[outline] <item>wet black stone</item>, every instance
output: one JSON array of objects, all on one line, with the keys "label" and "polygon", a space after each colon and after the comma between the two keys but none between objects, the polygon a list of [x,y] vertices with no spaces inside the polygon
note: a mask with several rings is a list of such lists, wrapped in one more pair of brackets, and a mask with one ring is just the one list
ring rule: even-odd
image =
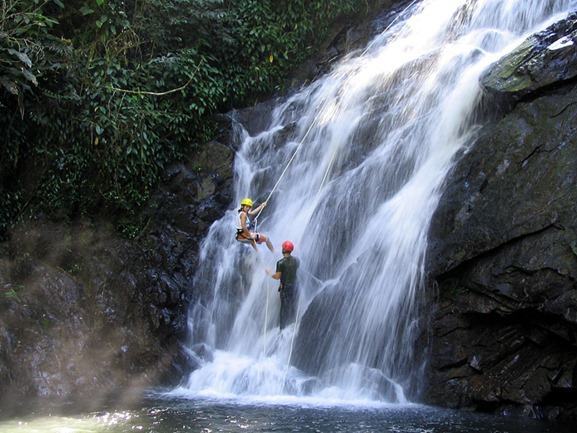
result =
[{"label": "wet black stone", "polygon": [[[431,225],[427,267],[432,281],[436,281],[439,299],[431,327],[432,349],[426,400],[431,403],[455,407],[469,407],[501,413],[512,413],[535,417],[574,417],[577,395],[573,378],[574,362],[577,357],[575,312],[577,307],[577,258],[571,247],[577,236],[577,104],[577,89],[567,85],[564,92],[555,92],[518,105],[503,119],[485,127],[474,147],[461,157],[448,179],[445,190]],[[556,379],[567,385],[563,400],[557,397]]]},{"label": "wet black stone", "polygon": [[[506,98],[521,99],[539,90],[558,83],[572,79],[577,75],[577,14],[574,13],[565,19],[559,21],[543,31],[535,34],[522,43],[519,47],[495,63],[484,75],[481,79],[481,84],[489,93]],[[556,49],[549,48],[556,42],[560,42]]]}]

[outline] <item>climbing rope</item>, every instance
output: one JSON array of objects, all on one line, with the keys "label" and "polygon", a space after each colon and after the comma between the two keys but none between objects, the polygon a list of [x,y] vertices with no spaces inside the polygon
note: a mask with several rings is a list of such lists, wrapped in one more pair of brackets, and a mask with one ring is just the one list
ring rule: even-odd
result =
[{"label": "climbing rope", "polygon": [[[297,148],[288,162],[271,191],[264,202],[268,202],[268,201],[276,190],[282,179],[295,158],[305,140],[314,126],[318,123],[319,116],[316,116],[301,140]],[[399,13],[386,28],[383,33],[389,30],[399,19],[403,15],[419,0],[413,0],[409,5],[404,8],[400,14]],[[328,174],[336,156],[336,152],[332,157],[329,165],[321,183],[321,188],[325,184]],[[255,218],[255,232],[258,218],[264,209],[261,209]],[[365,55],[368,52],[370,45],[362,52],[361,56]]]},{"label": "climbing rope", "polygon": [[[291,342],[289,351],[289,355],[287,361],[283,383],[285,385],[286,381],[290,367],[290,362],[291,362],[294,344],[295,339],[300,323],[300,310],[301,304],[300,300],[297,304],[297,310],[295,318],[294,330],[293,334],[291,338]],[[323,284],[325,283],[318,278],[314,276],[310,271],[302,270],[318,283]]]},{"label": "climbing rope", "polygon": [[[268,201],[276,190],[282,179],[295,158],[305,140],[316,123],[318,118],[315,118],[311,124],[288,162],[282,172],[265,201],[268,202]],[[265,317],[263,331],[264,340],[263,347],[263,357],[266,357],[267,331],[269,300],[269,290],[265,287],[266,294]],[[261,208],[254,219],[254,229],[256,233],[258,230],[258,219],[264,208]],[[290,358],[292,355],[292,348],[294,341],[294,335],[292,340],[287,368],[285,372],[285,380],[288,373],[288,369],[290,362]],[[296,329],[296,320],[295,322],[295,331]],[[297,311],[297,318],[298,316],[298,309]]]},{"label": "climbing rope", "polygon": [[[305,134],[298,145],[297,148],[283,170],[277,181],[268,195],[265,202],[268,202],[271,197],[276,190],[289,167],[292,163],[303,144],[313,127],[318,121],[318,117],[313,120],[313,121]],[[261,208],[261,209],[258,213],[255,218],[255,232],[256,230],[256,226],[258,218],[264,209],[265,208]]]},{"label": "climbing rope", "polygon": [[[385,33],[392,28],[394,24],[396,24],[403,16],[404,18],[405,13],[411,9],[419,0],[413,0],[410,4],[403,8],[401,12],[397,13],[395,17],[391,22],[385,29],[381,31],[381,35]],[[370,42],[367,47],[362,52],[360,56],[361,57],[365,55],[370,49],[373,46]]]},{"label": "climbing rope", "polygon": [[265,358],[267,353],[267,331],[268,317],[269,295],[269,291],[265,283],[266,296],[265,313],[265,317],[263,329],[264,340],[263,345],[263,358]]},{"label": "climbing rope", "polygon": [[[288,170],[313,127],[318,121],[318,117],[313,120],[313,121],[304,135],[293,154],[287,163],[277,181],[268,195],[265,201],[267,203],[278,187],[284,176]],[[300,302],[297,305],[297,310],[295,320],[294,330],[291,341],[287,363],[283,380],[283,385],[285,384],[290,366],[296,333],[299,324]],[[269,296],[269,290],[266,289],[265,319],[263,329],[264,342],[263,345],[264,357],[266,357],[267,329],[268,320]],[[257,232],[258,223],[258,219],[264,208],[261,208],[254,219],[255,232]],[[323,185],[327,174],[325,174],[325,178],[323,178]]]},{"label": "climbing rope", "polygon": [[[311,124],[302,138],[293,154],[287,163],[265,201],[268,202],[278,187],[288,169],[296,157],[304,142],[310,133],[312,129],[318,122],[318,116],[313,119]],[[291,341],[288,358],[283,381],[285,385],[290,366],[296,333],[299,324],[300,302],[297,305],[297,310],[295,320],[295,326]],[[267,329],[268,320],[269,296],[269,290],[266,288],[266,294],[265,317],[263,329],[264,342],[263,345],[264,357],[266,357]],[[254,219],[254,231],[258,233],[258,219],[264,208],[261,208]],[[332,159],[321,183],[321,189],[324,184],[328,175],[328,171],[333,162],[336,155],[333,155]]]},{"label": "climbing rope", "polygon": [[287,362],[285,370],[285,372],[283,380],[283,386],[286,386],[286,383],[291,360],[293,351],[295,337],[297,333],[299,323],[300,305],[300,300],[297,304],[297,310],[295,318],[293,336],[292,334],[288,358],[287,357]]},{"label": "climbing rope", "polygon": [[[268,202],[271,197],[276,190],[285,174],[295,158],[305,140],[318,120],[318,115],[313,121],[286,165],[274,186],[266,198],[265,202]],[[287,362],[283,379],[283,387],[287,385],[287,379],[294,346],[295,339],[299,326],[301,301],[299,301],[297,305],[297,310],[295,318],[293,336],[292,334]],[[320,184],[320,189],[322,189],[326,182],[337,155],[337,152],[334,152]],[[400,16],[404,15],[418,0],[413,0],[408,6],[404,8],[400,14],[388,25],[385,31],[388,31],[398,20]],[[268,300],[269,292],[267,289],[267,298],[265,310],[265,315],[264,336],[265,340],[264,344],[265,356],[266,354],[266,330],[268,319]],[[254,219],[255,231],[257,231],[258,218],[264,209],[262,207]],[[361,57],[369,51],[370,45],[362,52]],[[320,282],[317,277],[312,276],[316,280]]]}]

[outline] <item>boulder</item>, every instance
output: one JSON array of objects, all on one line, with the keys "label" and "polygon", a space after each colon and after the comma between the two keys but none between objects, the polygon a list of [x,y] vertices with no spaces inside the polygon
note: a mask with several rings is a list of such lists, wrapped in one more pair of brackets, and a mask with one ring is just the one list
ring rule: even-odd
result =
[{"label": "boulder", "polygon": [[577,418],[577,252],[577,139],[575,126],[577,122],[577,87],[566,87],[562,91],[519,104],[501,120],[484,128],[477,143],[462,156],[451,174],[431,225],[427,267],[431,280],[437,287],[439,301],[432,322],[432,343],[426,400],[430,403],[453,407],[468,407],[502,413],[516,413],[539,417]]},{"label": "boulder", "polygon": [[546,87],[574,78],[577,74],[577,12],[525,40],[522,44],[510,53],[499,60],[487,71],[481,79],[481,84],[488,92],[499,96],[518,100]]}]

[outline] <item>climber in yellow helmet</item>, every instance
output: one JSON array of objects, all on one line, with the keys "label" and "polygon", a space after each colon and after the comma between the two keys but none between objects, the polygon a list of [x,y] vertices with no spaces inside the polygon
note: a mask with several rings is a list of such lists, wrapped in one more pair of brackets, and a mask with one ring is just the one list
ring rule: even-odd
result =
[{"label": "climber in yellow helmet", "polygon": [[236,240],[242,242],[249,242],[254,249],[257,250],[257,244],[265,243],[271,252],[274,252],[274,248],[271,242],[266,235],[253,231],[255,229],[254,224],[251,220],[251,218],[255,218],[267,204],[266,200],[254,209],[252,209],[253,205],[252,199],[248,198],[241,199],[240,207],[238,211],[238,220],[236,230]]}]

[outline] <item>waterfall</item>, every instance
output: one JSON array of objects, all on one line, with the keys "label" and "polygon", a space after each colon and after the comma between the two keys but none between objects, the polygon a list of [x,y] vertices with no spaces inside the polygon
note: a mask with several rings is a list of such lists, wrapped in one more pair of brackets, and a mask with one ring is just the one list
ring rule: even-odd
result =
[{"label": "waterfall", "polygon": [[[577,0],[426,0],[411,3],[364,50],[345,57],[327,74],[275,106],[266,130],[253,137],[238,123],[239,148],[235,164],[235,202],[223,218],[213,224],[203,244],[195,284],[197,298],[189,312],[190,339],[187,348],[198,366],[173,393],[177,395],[247,396],[267,398],[284,395],[346,400],[364,399],[403,402],[418,389],[424,349],[415,342],[422,329],[424,259],[429,225],[439,199],[443,182],[457,154],[471,145],[480,126],[478,111],[480,95],[479,78],[489,65],[519,44],[525,37],[562,18],[577,7]],[[294,255],[301,259],[297,322],[281,331],[278,325],[279,298],[276,283],[265,274],[264,268],[273,268],[280,255],[280,243],[288,238],[296,244]],[[272,254],[261,244],[258,253],[234,240],[238,202],[247,195],[259,202],[265,199],[286,168],[286,173],[260,218],[259,230],[271,237],[278,254]]]}]

